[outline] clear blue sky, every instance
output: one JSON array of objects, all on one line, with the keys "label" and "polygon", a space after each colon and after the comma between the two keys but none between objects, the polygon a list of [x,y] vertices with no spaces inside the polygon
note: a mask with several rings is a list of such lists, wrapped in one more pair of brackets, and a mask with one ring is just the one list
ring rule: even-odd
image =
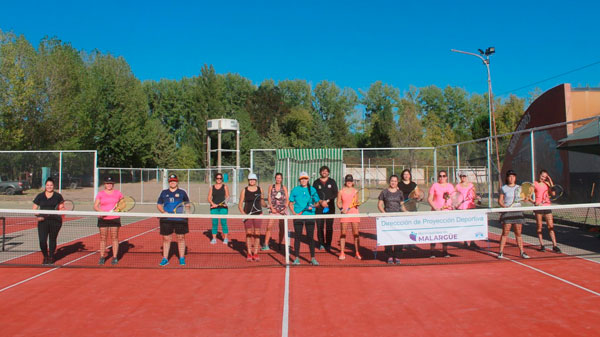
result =
[{"label": "clear blue sky", "polygon": [[[89,51],[95,49],[124,57],[140,80],[178,79],[198,75],[203,64],[213,64],[218,73],[238,73],[258,84],[264,80],[305,79],[314,85],[322,80],[334,81],[341,87],[365,89],[379,79],[404,91],[411,85],[459,86],[470,92],[482,93],[487,90],[485,68],[476,57],[449,52],[451,48],[475,52],[493,45],[497,51],[491,62],[494,94],[502,94],[531,83],[600,61],[600,1],[555,1],[458,1],[424,1],[420,3],[405,1],[274,1],[189,2],[147,1],[65,1],[57,6],[50,1],[16,2],[3,3],[0,13],[0,29],[23,35],[36,46],[44,36],[53,36],[71,43],[75,48]],[[578,86],[600,87],[600,63],[585,69],[536,85],[544,90],[565,82]],[[513,92],[521,96],[528,96],[535,86]]]}]

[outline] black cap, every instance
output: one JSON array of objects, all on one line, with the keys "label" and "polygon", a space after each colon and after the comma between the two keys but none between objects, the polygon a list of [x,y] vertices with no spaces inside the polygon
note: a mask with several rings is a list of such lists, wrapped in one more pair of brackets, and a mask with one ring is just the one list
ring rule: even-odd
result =
[{"label": "black cap", "polygon": [[345,183],[346,182],[350,181],[353,182],[353,176],[351,174],[347,174],[344,179]]},{"label": "black cap", "polygon": [[506,175],[507,177],[513,175],[513,176],[517,176],[516,172],[513,170],[508,170],[506,173]]},{"label": "black cap", "polygon": [[114,179],[113,181],[112,177],[108,176],[104,178],[104,183],[110,183],[114,184]]},{"label": "black cap", "polygon": [[169,182],[174,181],[178,182],[178,178],[177,175],[173,174],[170,174],[168,180]]}]

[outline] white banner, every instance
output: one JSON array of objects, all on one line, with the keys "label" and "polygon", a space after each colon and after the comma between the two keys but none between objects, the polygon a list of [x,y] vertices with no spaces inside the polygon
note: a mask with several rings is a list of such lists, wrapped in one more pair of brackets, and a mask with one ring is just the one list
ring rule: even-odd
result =
[{"label": "white banner", "polygon": [[381,217],[376,219],[377,233],[377,245],[382,246],[404,244],[420,244],[450,242],[456,242],[476,240],[484,240],[488,239],[487,213],[474,211],[464,212],[442,211],[423,215],[388,217]]}]

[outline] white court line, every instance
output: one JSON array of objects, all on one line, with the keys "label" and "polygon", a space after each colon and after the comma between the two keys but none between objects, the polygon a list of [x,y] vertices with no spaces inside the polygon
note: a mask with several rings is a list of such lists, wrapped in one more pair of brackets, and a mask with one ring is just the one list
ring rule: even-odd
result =
[{"label": "white court line", "polygon": [[282,337],[288,337],[289,319],[289,267],[289,263],[286,267],[285,277],[284,296],[283,310],[282,325]]},{"label": "white court line", "polygon": [[[70,264],[95,254],[100,251],[95,251],[87,254],[83,256],[68,262],[60,266],[57,266],[49,270],[43,272],[21,281],[1,289],[0,288],[0,293],[6,290],[10,289],[19,285],[27,282],[44,275],[51,272],[59,269]],[[145,232],[137,234],[134,236],[124,239],[118,243],[122,243],[140,236],[156,230],[159,227],[155,227]],[[106,248],[112,247],[111,245]]]},{"label": "white court line", "polygon": [[534,267],[509,258],[504,258],[512,262],[517,264],[528,268],[555,279],[583,290],[593,294],[600,297],[600,293],[594,291],[577,284],[544,271],[540,269]]}]

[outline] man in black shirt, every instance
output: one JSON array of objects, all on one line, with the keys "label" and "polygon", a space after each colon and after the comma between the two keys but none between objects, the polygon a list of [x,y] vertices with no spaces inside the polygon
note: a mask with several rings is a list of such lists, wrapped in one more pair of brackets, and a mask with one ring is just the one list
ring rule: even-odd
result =
[{"label": "man in black shirt", "polygon": [[[320,173],[320,177],[314,181],[313,186],[317,191],[320,200],[319,205],[316,209],[316,214],[335,214],[335,200],[338,194],[338,187],[334,179],[329,177],[330,169],[326,166],[322,166],[319,171]],[[327,219],[318,219],[316,220],[319,245],[320,250],[326,249],[330,251],[333,233],[333,218],[329,218]]]}]

